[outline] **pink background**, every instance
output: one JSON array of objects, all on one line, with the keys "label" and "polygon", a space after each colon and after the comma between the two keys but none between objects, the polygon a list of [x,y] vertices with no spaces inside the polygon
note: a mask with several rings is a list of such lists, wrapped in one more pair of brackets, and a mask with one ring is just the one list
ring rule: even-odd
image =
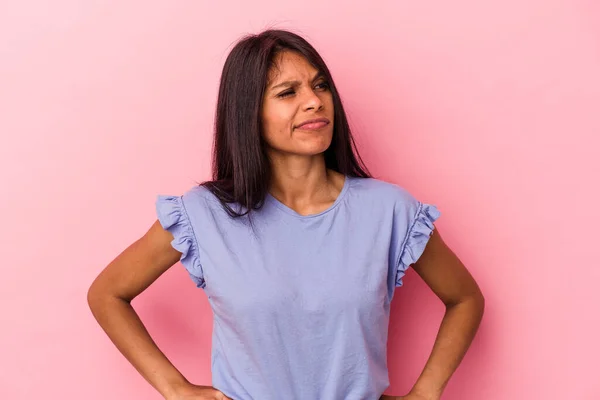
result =
[{"label": "pink background", "polygon": [[[86,290],[94,278],[117,254],[146,231],[155,219],[154,202],[156,194],[178,194],[209,176],[212,122],[220,70],[232,43],[243,34],[274,25],[301,33],[321,52],[336,79],[365,160],[377,177],[403,185],[421,200],[436,204],[442,212],[437,228],[480,283],[487,300],[486,314],[475,342],[447,388],[444,400],[599,399],[600,314],[598,309],[600,194],[600,7],[594,1],[548,0],[368,2],[360,6],[340,1],[297,1],[283,5],[278,1],[228,2],[221,6],[199,1],[4,1],[0,7],[0,168],[2,224],[2,275],[0,287],[3,326],[0,332],[0,397],[4,399],[157,399],[161,398],[124,359],[94,321],[86,303]],[[191,381],[209,385],[211,315],[206,297],[192,282],[178,263],[133,303],[159,346]],[[389,347],[391,394],[402,394],[412,386],[429,354],[444,308],[412,270],[394,300]]]}]

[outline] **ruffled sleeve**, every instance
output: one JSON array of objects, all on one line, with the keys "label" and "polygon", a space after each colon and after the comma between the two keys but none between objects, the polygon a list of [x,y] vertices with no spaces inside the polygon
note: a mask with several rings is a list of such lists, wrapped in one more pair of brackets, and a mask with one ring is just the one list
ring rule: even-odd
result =
[{"label": "ruffled sleeve", "polygon": [[205,288],[205,282],[199,255],[199,250],[195,235],[183,202],[183,196],[158,195],[156,201],[156,213],[161,226],[172,234],[174,238],[171,244],[173,248],[182,253],[180,260],[197,287],[201,288]]},{"label": "ruffled sleeve", "polygon": [[397,265],[395,284],[398,288],[403,284],[402,279],[409,266],[417,261],[423,253],[427,243],[435,228],[433,223],[438,219],[441,214],[437,208],[433,205],[419,202],[418,204],[417,211],[404,241]]}]

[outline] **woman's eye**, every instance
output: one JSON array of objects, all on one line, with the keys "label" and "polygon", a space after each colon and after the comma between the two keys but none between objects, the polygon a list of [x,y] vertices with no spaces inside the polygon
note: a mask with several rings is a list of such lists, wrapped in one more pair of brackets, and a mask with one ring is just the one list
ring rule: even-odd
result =
[{"label": "woman's eye", "polygon": [[[278,94],[277,97],[281,98],[285,98],[294,94],[295,93],[292,89],[292,91],[288,91]],[[329,88],[329,84],[325,82],[324,82],[317,84],[316,87],[323,90],[327,90]]]}]

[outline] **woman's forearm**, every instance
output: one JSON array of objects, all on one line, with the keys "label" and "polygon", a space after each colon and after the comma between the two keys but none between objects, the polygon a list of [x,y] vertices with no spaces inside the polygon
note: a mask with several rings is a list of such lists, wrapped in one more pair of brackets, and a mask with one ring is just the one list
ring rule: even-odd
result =
[{"label": "woman's forearm", "polygon": [[117,348],[145,379],[166,398],[172,396],[177,387],[189,383],[160,350],[151,337],[137,314],[129,302],[113,296],[89,295],[88,302],[91,310],[95,318]]},{"label": "woman's forearm", "polygon": [[481,321],[484,309],[484,297],[472,297],[466,300],[451,306],[448,306],[442,321],[430,356],[420,376],[410,392],[418,394],[427,399],[439,399],[451,376],[457,368],[463,358],[473,339]]}]

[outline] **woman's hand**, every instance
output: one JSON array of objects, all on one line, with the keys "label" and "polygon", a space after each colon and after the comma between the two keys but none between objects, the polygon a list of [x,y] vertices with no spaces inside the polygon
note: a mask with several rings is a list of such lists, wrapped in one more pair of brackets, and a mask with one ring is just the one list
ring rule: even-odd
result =
[{"label": "woman's hand", "polygon": [[226,396],[218,390],[210,386],[201,386],[190,384],[183,386],[179,387],[172,396],[169,397],[165,400],[233,400]]},{"label": "woman's hand", "polygon": [[404,396],[396,396],[382,395],[379,400],[439,400],[439,397],[426,397],[421,395],[410,393]]}]

